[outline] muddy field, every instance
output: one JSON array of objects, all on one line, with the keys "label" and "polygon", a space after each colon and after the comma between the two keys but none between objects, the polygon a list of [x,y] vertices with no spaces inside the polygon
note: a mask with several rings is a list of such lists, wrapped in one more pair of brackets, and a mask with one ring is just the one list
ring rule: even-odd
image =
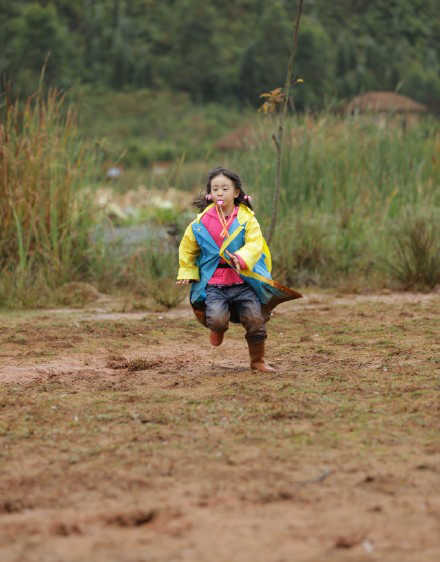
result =
[{"label": "muddy field", "polygon": [[221,348],[210,349],[206,330],[196,323],[186,305],[167,313],[153,312],[118,314],[98,303],[85,309],[0,314],[0,560],[10,562],[316,562],[329,561],[438,562],[440,554],[440,293],[400,294],[353,296],[314,294],[282,306],[270,322],[267,357],[279,372],[265,375],[250,372],[241,326],[232,326]]}]

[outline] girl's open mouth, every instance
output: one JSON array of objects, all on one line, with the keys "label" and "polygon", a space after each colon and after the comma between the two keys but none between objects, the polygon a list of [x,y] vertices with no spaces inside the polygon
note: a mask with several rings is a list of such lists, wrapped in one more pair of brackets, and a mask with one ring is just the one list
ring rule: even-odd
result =
[{"label": "girl's open mouth", "polygon": [[222,206],[224,205],[224,201],[221,199],[217,199],[216,203],[218,204],[216,205]]}]

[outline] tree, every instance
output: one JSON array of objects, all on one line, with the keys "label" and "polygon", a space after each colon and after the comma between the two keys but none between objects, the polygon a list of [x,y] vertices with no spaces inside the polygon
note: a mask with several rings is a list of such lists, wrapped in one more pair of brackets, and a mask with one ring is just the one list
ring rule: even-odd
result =
[{"label": "tree", "polygon": [[45,66],[45,78],[48,84],[55,84],[63,88],[67,87],[72,84],[78,72],[78,58],[72,40],[66,27],[59,17],[54,6],[50,5],[43,7],[35,1],[27,5],[22,6],[10,21],[9,26],[11,37],[6,50],[7,63],[5,64],[4,71],[8,79],[12,81],[15,90],[25,93],[30,93],[34,91],[38,83],[43,66]]},{"label": "tree", "polygon": [[295,93],[295,105],[299,110],[310,109],[318,109],[323,107],[327,97],[335,94],[335,51],[331,40],[325,29],[320,22],[310,17],[304,16],[301,22],[301,41],[299,42],[295,65],[295,73],[303,78],[306,87],[297,89]]},{"label": "tree", "polygon": [[[27,92],[34,89],[48,53],[46,80],[52,85],[64,88],[78,82],[99,85],[116,90],[148,87],[186,91],[199,102],[236,98],[240,102],[257,104],[259,94],[282,84],[289,50],[290,28],[299,0],[235,0],[229,3],[222,0],[75,0],[0,0],[0,72],[4,83],[8,80]],[[307,87],[296,92],[296,108],[323,108],[327,96],[338,99],[355,95],[368,89],[398,89],[433,105],[440,102],[438,97],[440,74],[440,5],[438,0],[316,0],[305,3],[300,45],[295,72],[303,76]]]},{"label": "tree", "polygon": [[[257,28],[256,39],[244,53],[240,74],[240,93],[242,98],[255,104],[258,102],[258,97],[261,92],[271,90],[284,83],[285,73],[291,42],[291,21],[281,1],[271,3],[267,4]],[[331,88],[334,77],[334,63],[335,55],[330,38],[321,24],[316,20],[310,17],[304,17],[301,26],[301,38],[296,59],[295,72],[303,78],[307,88],[297,90],[295,97],[295,104],[298,109],[322,107],[325,97],[325,93]]]},{"label": "tree", "polygon": [[290,21],[281,0],[275,0],[275,2],[267,3],[264,8],[261,18],[257,23],[254,41],[250,43],[248,47],[243,54],[240,72],[239,86],[240,98],[244,101],[248,101],[256,105],[259,101],[259,93],[272,89],[283,84],[288,57],[291,32]]},{"label": "tree", "polygon": [[228,51],[231,47],[232,35],[226,31],[224,34],[219,31],[219,18],[215,6],[209,0],[182,0],[176,5],[172,28],[168,30],[168,49],[161,58],[161,69],[157,74],[174,88],[188,92],[196,101],[208,101],[221,98],[232,90],[235,85],[230,83],[234,76],[228,63]]}]

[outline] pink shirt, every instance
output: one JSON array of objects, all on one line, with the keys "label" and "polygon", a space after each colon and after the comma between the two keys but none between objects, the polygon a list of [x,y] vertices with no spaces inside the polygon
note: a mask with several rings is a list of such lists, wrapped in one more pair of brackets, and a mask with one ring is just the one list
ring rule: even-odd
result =
[{"label": "pink shirt", "polygon": [[[201,221],[207,229],[209,233],[219,248],[220,248],[224,241],[224,239],[220,236],[223,226],[219,220],[215,206],[214,206],[202,216]],[[224,268],[218,267],[215,271],[208,283],[209,284],[225,285],[240,284],[245,282],[241,278],[232,268],[228,267]],[[238,207],[235,207],[232,214],[235,220],[238,212]],[[242,269],[246,268],[245,261],[239,258]],[[221,257],[219,263],[227,263]]]}]

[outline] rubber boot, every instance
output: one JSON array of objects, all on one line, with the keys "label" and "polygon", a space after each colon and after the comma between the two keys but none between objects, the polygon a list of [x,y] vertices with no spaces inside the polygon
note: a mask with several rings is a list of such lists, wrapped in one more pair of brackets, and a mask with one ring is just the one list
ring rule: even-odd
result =
[{"label": "rubber boot", "polygon": [[199,309],[193,308],[193,311],[197,319],[200,323],[206,327],[206,314],[204,309]]},{"label": "rubber boot", "polygon": [[211,329],[210,334],[210,341],[211,345],[216,346],[220,346],[223,341],[224,333],[225,332],[217,332]]},{"label": "rubber boot", "polygon": [[250,365],[252,370],[256,370],[262,372],[275,372],[275,369],[265,363],[264,358],[264,354],[265,344],[264,339],[260,341],[254,342],[248,341],[249,352],[250,358]]}]

